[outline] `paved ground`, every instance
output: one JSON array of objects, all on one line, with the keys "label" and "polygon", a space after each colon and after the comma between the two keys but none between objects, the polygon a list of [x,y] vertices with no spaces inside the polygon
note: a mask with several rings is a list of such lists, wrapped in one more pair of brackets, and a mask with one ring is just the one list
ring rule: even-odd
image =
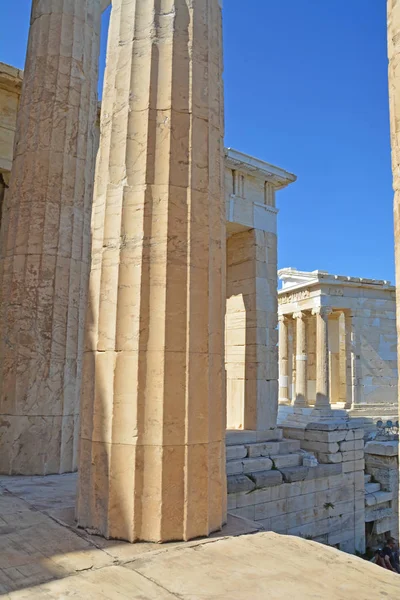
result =
[{"label": "paved ground", "polygon": [[75,529],[73,520],[76,479],[74,475],[42,478],[0,478],[0,594],[5,598],[43,600],[57,599],[134,600],[226,600],[281,599],[306,600],[318,599],[331,600],[374,600],[398,598],[400,593],[400,577],[359,559],[306,540],[257,531],[250,522],[232,517],[226,529],[215,538],[184,544],[152,545],[111,542]]}]

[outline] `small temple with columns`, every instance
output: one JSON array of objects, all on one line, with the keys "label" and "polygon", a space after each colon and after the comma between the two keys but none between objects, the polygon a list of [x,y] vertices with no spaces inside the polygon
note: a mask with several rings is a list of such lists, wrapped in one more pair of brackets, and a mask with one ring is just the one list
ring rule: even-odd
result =
[{"label": "small temple with columns", "polygon": [[318,417],[317,409],[323,411],[319,416],[342,418],[348,416],[372,419],[397,418],[397,343],[395,301],[395,289],[388,281],[333,275],[323,271],[305,272],[290,268],[278,271],[282,286],[278,294],[279,310],[279,419],[281,423],[286,419],[303,423]]}]

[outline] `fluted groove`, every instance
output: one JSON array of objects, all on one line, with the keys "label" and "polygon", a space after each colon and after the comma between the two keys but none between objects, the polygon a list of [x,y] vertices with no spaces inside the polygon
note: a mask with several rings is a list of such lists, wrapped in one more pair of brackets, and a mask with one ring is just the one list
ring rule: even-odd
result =
[{"label": "fluted groove", "polygon": [[112,8],[102,113],[100,152],[97,166],[92,227],[92,259],[83,372],[81,450],[77,517],[80,526],[93,528],[108,537],[136,540],[164,541],[205,535],[221,527],[226,512],[224,458],[225,419],[223,329],[225,294],[225,225],[222,180],[223,139],[221,13],[217,0],[115,0]]},{"label": "fluted groove", "polygon": [[93,188],[99,42],[101,8],[98,0],[33,0],[26,66],[17,126],[14,160],[1,237],[0,278],[1,285],[0,332],[0,471],[4,473],[43,474],[73,471],[77,467],[77,460],[82,341],[89,267],[90,230],[89,226]]}]

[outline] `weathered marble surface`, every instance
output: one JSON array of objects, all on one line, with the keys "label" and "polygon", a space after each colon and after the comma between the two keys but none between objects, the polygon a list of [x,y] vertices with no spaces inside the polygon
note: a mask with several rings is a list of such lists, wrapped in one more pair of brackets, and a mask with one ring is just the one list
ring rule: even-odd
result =
[{"label": "weathered marble surface", "polygon": [[[255,524],[237,517],[230,517],[228,527],[218,536],[191,542],[161,545],[144,543],[128,544],[86,535],[51,519],[41,501],[50,495],[55,505],[68,505],[74,491],[74,475],[45,478],[0,478],[0,593],[10,600],[53,600],[71,596],[79,600],[111,600],[125,598],[132,600],[165,600],[179,597],[185,600],[206,600],[213,598],[240,600],[251,598],[268,598],[280,600],[285,597],[307,600],[311,597],[333,600],[346,600],[350,597],[372,600],[383,597],[397,598],[400,592],[400,578],[372,564],[325,546],[302,539],[268,533],[244,534],[258,531]],[[288,561],[291,566],[289,575],[287,568]]]},{"label": "weathered marble surface", "polygon": [[225,278],[225,209],[222,182],[223,171],[222,66],[221,13],[217,0],[194,2],[142,0],[114,0],[111,16],[94,205],[91,273],[83,371],[82,418],[77,516],[80,524],[111,538],[158,541],[189,539],[219,529],[226,517],[224,340]]},{"label": "weathered marble surface", "polygon": [[101,9],[98,0],[33,0],[27,59],[17,125],[16,142],[10,183],[3,214],[0,268],[0,473],[45,474],[73,471],[77,465],[83,320],[85,313],[90,249],[89,240],[96,138],[98,59]]}]

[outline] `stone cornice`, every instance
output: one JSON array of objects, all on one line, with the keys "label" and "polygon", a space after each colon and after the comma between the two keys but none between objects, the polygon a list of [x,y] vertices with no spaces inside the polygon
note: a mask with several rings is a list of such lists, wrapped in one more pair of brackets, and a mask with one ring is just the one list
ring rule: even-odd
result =
[{"label": "stone cornice", "polygon": [[269,182],[278,190],[286,187],[297,180],[296,176],[280,168],[231,148],[225,148],[225,164],[232,169],[237,169],[247,174],[260,177]]},{"label": "stone cornice", "polygon": [[[284,283],[284,287],[278,291],[279,296],[283,296],[288,293],[292,293],[298,290],[321,288],[321,291],[326,286],[365,287],[369,289],[382,289],[390,291],[395,291],[395,287],[391,285],[391,281],[368,279],[366,278],[334,275],[324,271],[317,271],[309,272],[301,271],[291,268],[286,268],[278,270],[278,276]],[[330,292],[328,295],[332,295]]]},{"label": "stone cornice", "polygon": [[0,88],[13,92],[17,92],[20,93],[22,85],[23,75],[23,71],[16,68],[7,64],[0,62]]}]

